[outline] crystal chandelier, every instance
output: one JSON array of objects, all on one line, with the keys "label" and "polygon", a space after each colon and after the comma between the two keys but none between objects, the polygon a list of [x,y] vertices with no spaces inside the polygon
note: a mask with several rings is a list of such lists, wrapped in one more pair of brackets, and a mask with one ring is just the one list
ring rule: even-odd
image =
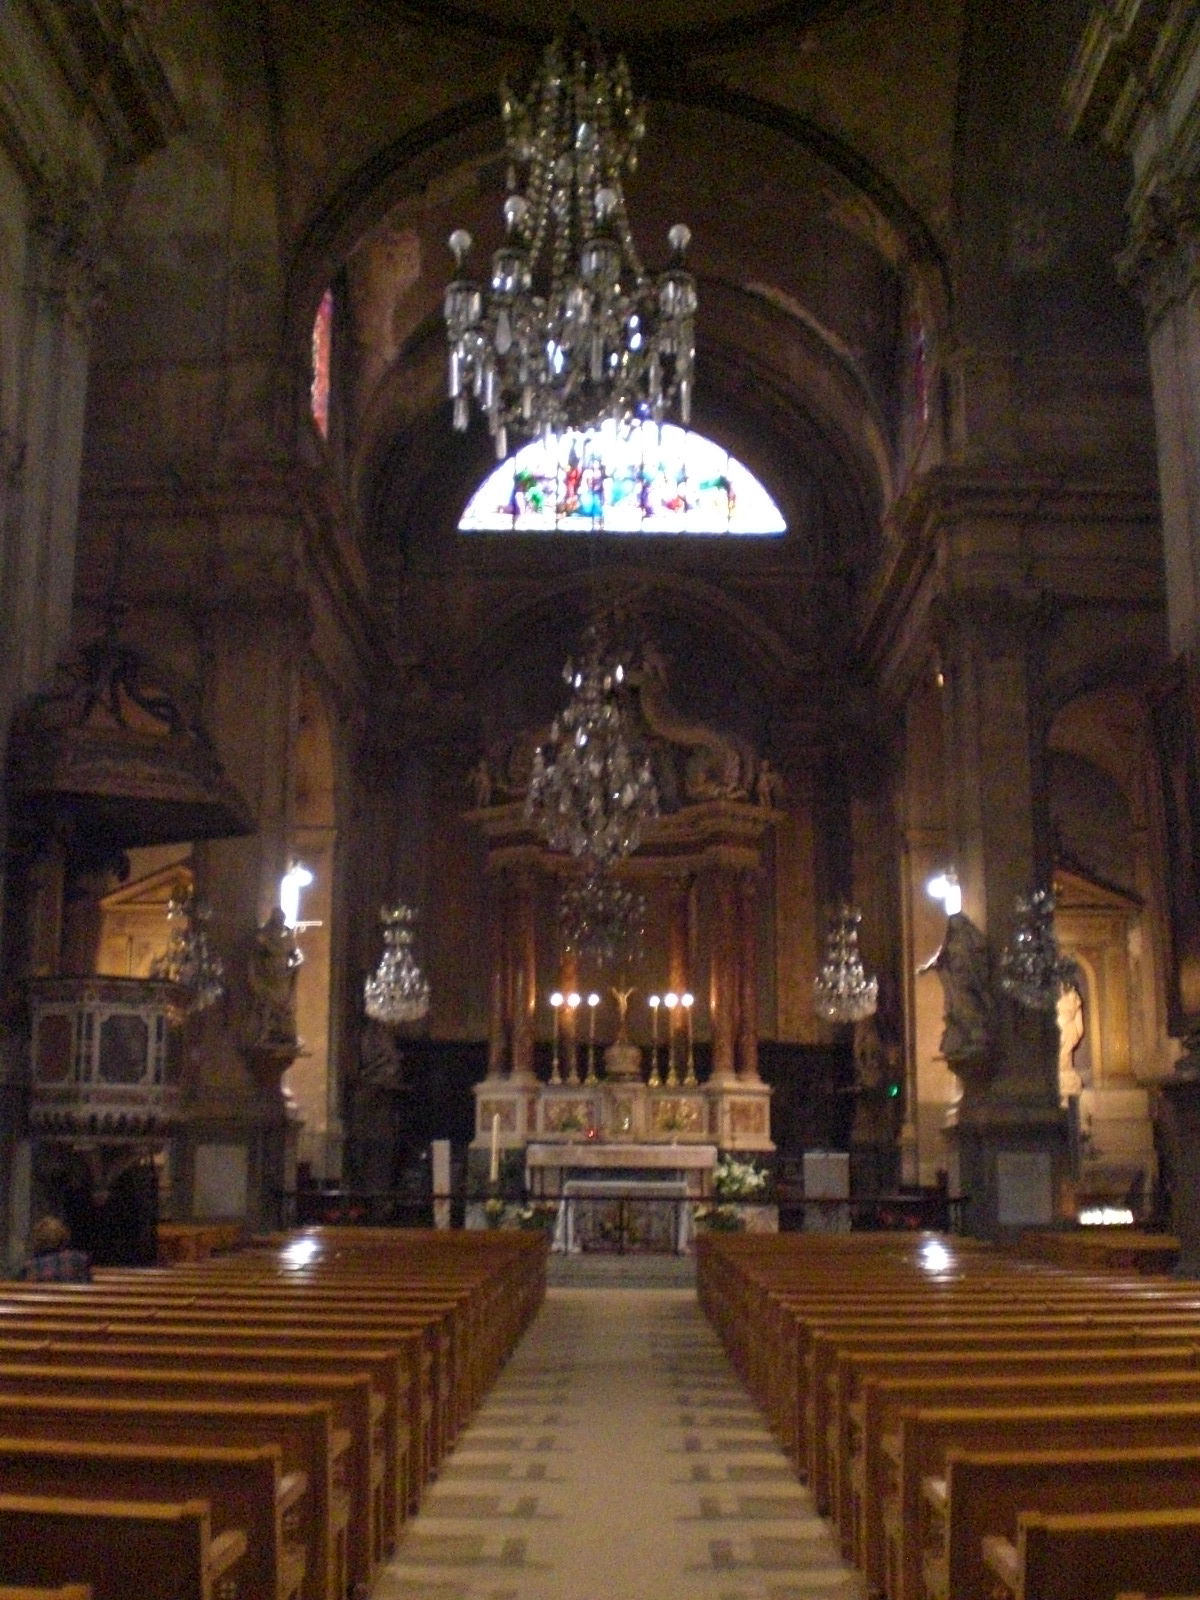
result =
[{"label": "crystal chandelier", "polygon": [[380,912],[384,932],[384,948],[377,968],[364,982],[364,1010],[370,1019],[389,1026],[421,1019],[429,1012],[430,988],[415,959],[412,948],[415,911],[407,905],[397,904]]},{"label": "crystal chandelier", "polygon": [[225,992],[223,963],[210,947],[205,925],[212,914],[207,906],[196,902],[190,890],[170,897],[166,913],[170,929],[166,951],[151,962],[150,977],[165,979],[178,985],[188,993],[188,1011],[199,1012],[214,1004]]},{"label": "crystal chandelier", "polygon": [[813,985],[815,1012],[824,1019],[834,1023],[857,1022],[873,1014],[877,1008],[878,979],[866,977],[858,946],[858,926],[861,921],[861,913],[844,903],[834,915],[828,932],[824,959]]},{"label": "crystal chandelier", "polygon": [[623,174],[634,172],[645,127],[644,108],[633,100],[628,68],[622,57],[610,69],[596,43],[578,30],[564,42],[554,41],[545,52],[540,73],[523,99],[502,85],[501,100],[508,168],[504,243],[493,254],[490,284],[485,288],[464,275],[472,235],[459,227],[449,237],[457,272],[443,299],[448,341],[448,388],[456,430],[467,430],[471,398],[486,419],[499,459],[508,453],[508,431],[532,437],[641,417],[661,422],[675,410],[685,427],[690,419],[694,358],[695,280],[683,264],[691,232],[679,222],[667,233],[672,259],[657,277],[648,274],[633,242],[622,185]]},{"label": "crystal chandelier", "polygon": [[1037,890],[1028,896],[1017,897],[1016,920],[1011,939],[1000,959],[1000,984],[1003,990],[1025,1008],[1054,1012],[1061,994],[1080,983],[1078,964],[1060,952],[1053,925],[1056,902],[1051,891]]},{"label": "crystal chandelier", "polygon": [[551,725],[549,744],[535,751],[525,809],[525,818],[541,832],[551,849],[568,852],[597,872],[637,849],[645,822],[659,815],[658,795],[648,756],[631,731],[621,692],[627,676],[624,663],[604,650],[598,629],[592,624],[585,633],[583,658],[579,667],[568,659],[562,675],[572,691],[572,699]]},{"label": "crystal chandelier", "polygon": [[645,897],[622,884],[608,873],[594,872],[567,885],[560,896],[559,915],[563,946],[598,969],[612,967],[631,955],[644,937],[646,910]]}]

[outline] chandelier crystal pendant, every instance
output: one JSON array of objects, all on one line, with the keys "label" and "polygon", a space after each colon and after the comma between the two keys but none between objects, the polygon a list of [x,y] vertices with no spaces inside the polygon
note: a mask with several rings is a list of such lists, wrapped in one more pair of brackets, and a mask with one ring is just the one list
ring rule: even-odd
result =
[{"label": "chandelier crystal pendant", "polygon": [[813,985],[815,1011],[825,1020],[837,1023],[857,1022],[871,1016],[877,1009],[878,979],[866,976],[858,946],[858,927],[861,921],[861,913],[844,903],[834,915],[828,932],[824,959]]},{"label": "chandelier crystal pendant", "polygon": [[407,905],[397,904],[380,912],[384,933],[384,948],[377,968],[364,982],[364,1008],[368,1018],[390,1026],[421,1019],[427,1015],[430,1003],[430,986],[416,962],[412,949],[416,912]]},{"label": "chandelier crystal pendant", "polygon": [[226,987],[222,960],[211,950],[205,926],[211,915],[210,908],[196,901],[191,891],[170,897],[166,913],[170,929],[167,947],[163,955],[152,960],[149,976],[174,982],[188,993],[188,1011],[199,1012],[209,1007],[224,995]]},{"label": "chandelier crystal pendant", "polygon": [[564,851],[583,861],[594,874],[638,849],[645,823],[659,815],[659,800],[648,755],[632,731],[621,693],[627,674],[623,662],[605,652],[597,627],[587,628],[581,665],[568,661],[562,675],[573,692],[569,704],[552,722],[549,743],[535,750],[524,814],[553,850]]},{"label": "chandelier crystal pendant", "polygon": [[484,416],[500,460],[508,454],[510,432],[533,437],[641,418],[661,422],[675,413],[686,427],[690,419],[695,349],[696,284],[683,262],[691,231],[679,222],[667,232],[672,259],[656,277],[644,268],[632,235],[621,180],[635,170],[645,127],[644,107],[635,101],[625,60],[609,68],[597,44],[582,32],[547,47],[540,73],[523,99],[501,85],[501,103],[509,171],[504,207],[506,239],[493,255],[490,281],[485,287],[465,275],[472,236],[460,227],[449,236],[457,274],[445,292],[443,308],[448,340],[448,387],[456,430],[466,431],[473,403]]},{"label": "chandelier crystal pendant", "polygon": [[1077,964],[1060,951],[1053,924],[1056,901],[1051,891],[1037,890],[1030,895],[1017,897],[1016,918],[1011,940],[1002,953],[1000,963],[1000,987],[1021,1005],[1034,1010],[1055,1011],[1060,995],[1080,983],[1080,973]]},{"label": "chandelier crystal pendant", "polygon": [[563,947],[598,970],[619,966],[636,952],[643,941],[647,908],[644,896],[624,885],[609,873],[597,872],[567,884],[560,897],[559,917]]}]

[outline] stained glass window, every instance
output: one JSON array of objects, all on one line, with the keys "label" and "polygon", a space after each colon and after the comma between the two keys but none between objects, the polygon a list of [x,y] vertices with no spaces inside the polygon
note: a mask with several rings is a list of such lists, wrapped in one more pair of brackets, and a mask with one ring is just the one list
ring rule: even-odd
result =
[{"label": "stained glass window", "polygon": [[328,438],[333,307],[333,290],[327,288],[319,303],[312,330],[312,379],[310,395],[311,412],[315,423],[323,438]]},{"label": "stained glass window", "polygon": [[743,465],[712,440],[674,426],[642,422],[621,428],[609,423],[590,433],[571,432],[531,443],[503,462],[472,496],[458,525],[461,532],[572,533],[771,536],[786,533],[786,524],[766,489]]}]

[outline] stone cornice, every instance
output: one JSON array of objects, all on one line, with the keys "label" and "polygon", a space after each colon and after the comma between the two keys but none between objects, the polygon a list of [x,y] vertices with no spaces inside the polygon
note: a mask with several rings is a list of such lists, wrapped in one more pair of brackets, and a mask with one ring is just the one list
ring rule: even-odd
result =
[{"label": "stone cornice", "polygon": [[935,607],[949,594],[1010,592],[1054,595],[1060,603],[1136,608],[1161,604],[1161,544],[1158,496],[1152,483],[1063,470],[1055,474],[1005,465],[994,467],[947,466],[934,469],[897,502],[889,518],[883,553],[860,612],[859,650],[865,673],[896,700],[901,700],[936,648]]},{"label": "stone cornice", "polygon": [[1186,302],[1200,282],[1200,177],[1194,176],[1161,181],[1141,198],[1133,213],[1130,242],[1116,261],[1121,280],[1141,298],[1151,330],[1174,307]]},{"label": "stone cornice", "polygon": [[182,113],[162,67],[151,46],[135,6],[119,0],[25,0],[73,97],[93,112],[117,160],[134,161],[163,146],[183,125]]},{"label": "stone cornice", "polygon": [[1069,134],[1099,141],[1117,150],[1126,150],[1142,113],[1151,102],[1160,102],[1176,66],[1194,8],[1189,0],[1096,0],[1069,72],[1062,96]]}]

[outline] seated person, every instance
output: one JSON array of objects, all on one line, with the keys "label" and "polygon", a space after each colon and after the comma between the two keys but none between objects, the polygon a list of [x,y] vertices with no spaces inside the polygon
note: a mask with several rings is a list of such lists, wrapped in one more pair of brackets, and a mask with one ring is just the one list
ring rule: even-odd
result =
[{"label": "seated person", "polygon": [[91,1282],[91,1258],[85,1252],[71,1248],[70,1234],[66,1224],[56,1217],[48,1216],[37,1221],[32,1232],[30,1256],[16,1275],[21,1281]]}]

